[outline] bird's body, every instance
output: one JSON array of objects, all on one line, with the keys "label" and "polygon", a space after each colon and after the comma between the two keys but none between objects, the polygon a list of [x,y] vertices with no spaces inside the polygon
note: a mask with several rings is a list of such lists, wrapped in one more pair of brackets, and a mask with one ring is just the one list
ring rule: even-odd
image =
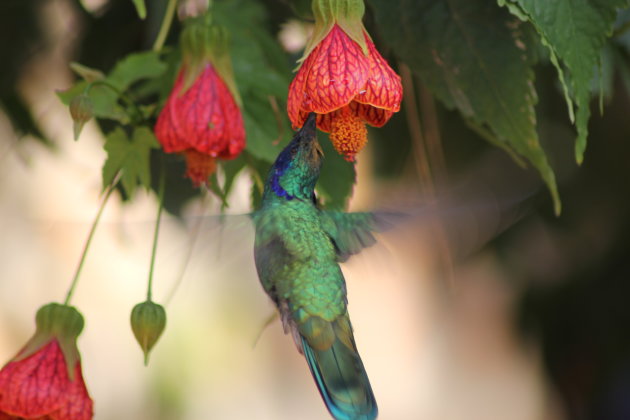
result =
[{"label": "bird's body", "polygon": [[315,136],[314,119],[312,115],[289,145],[279,155],[267,178],[262,207],[252,216],[256,227],[255,260],[260,281],[280,312],[285,330],[293,335],[298,350],[304,354],[322,396],[331,414],[338,420],[368,420],[377,417],[377,407],[364,367],[357,351],[348,314],[345,281],[338,263],[375,241],[370,231],[375,229],[374,217],[369,213],[347,213],[323,211],[318,206],[313,191],[319,175],[322,155]]}]

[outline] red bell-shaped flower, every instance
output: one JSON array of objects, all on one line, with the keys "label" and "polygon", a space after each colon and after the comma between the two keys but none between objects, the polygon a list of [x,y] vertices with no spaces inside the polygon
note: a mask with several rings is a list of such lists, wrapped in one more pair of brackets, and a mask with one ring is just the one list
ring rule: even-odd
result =
[{"label": "red bell-shaped flower", "polygon": [[395,73],[376,49],[361,21],[364,13],[363,0],[313,0],[312,6],[315,17],[314,33],[306,49],[301,66],[290,86],[287,105],[289,117],[295,129],[301,127],[310,112],[318,113],[317,128],[330,133],[330,138],[337,151],[350,161],[354,161],[356,155],[367,142],[367,131],[365,123],[378,127],[383,126],[395,112],[399,111],[402,98],[402,85],[399,76]]},{"label": "red bell-shaped flower", "polygon": [[90,420],[93,416],[93,403],[89,395],[82,377],[80,356],[75,342],[83,327],[83,319],[79,312],[72,307],[51,303],[39,309],[36,318],[37,329],[35,334],[18,355],[0,370],[0,420]]},{"label": "red bell-shaped flower", "polygon": [[233,80],[231,66],[227,48],[227,34],[221,27],[207,24],[203,18],[192,19],[182,33],[183,63],[171,92],[158,118],[155,128],[155,135],[167,153],[182,153],[186,156],[187,168],[186,174],[193,182],[197,186],[207,181],[208,176],[215,171],[217,158],[224,159],[233,159],[245,148],[245,129],[239,105],[240,100]]}]

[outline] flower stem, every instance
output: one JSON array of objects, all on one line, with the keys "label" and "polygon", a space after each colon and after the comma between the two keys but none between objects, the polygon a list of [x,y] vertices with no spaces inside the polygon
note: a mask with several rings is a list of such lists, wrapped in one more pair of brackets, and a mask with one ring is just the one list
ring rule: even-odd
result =
[{"label": "flower stem", "polygon": [[157,52],[161,50],[164,44],[172,23],[176,7],[177,0],[169,0],[166,9],[161,25],[159,32],[153,45],[152,50]]},{"label": "flower stem", "polygon": [[64,305],[68,305],[74,292],[76,286],[78,282],[86,257],[97,226],[99,222],[104,209],[108,201],[118,182],[119,176],[117,174],[107,188],[107,190],[103,198],[96,216],[93,222],[81,255],[79,262],[69,289],[65,297]]},{"label": "flower stem", "polygon": [[152,301],[152,289],[153,277],[155,261],[157,250],[157,245],[158,241],[161,216],[163,209],[164,196],[165,184],[165,169],[163,164],[161,168],[158,197],[159,202],[158,206],[158,210],[154,234],[153,241],[152,250],[149,273],[147,292],[147,301]]}]

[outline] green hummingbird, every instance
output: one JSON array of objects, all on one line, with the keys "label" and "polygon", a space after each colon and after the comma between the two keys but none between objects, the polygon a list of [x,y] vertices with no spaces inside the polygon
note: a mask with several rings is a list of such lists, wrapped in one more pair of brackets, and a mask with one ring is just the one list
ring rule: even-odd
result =
[{"label": "green hummingbird", "polygon": [[266,179],[261,208],[252,215],[255,226],[255,264],[259,278],[266,292],[276,305],[281,317],[285,333],[291,333],[298,350],[304,355],[320,393],[331,415],[338,420],[367,420],[376,418],[378,409],[367,375],[356,346],[348,313],[345,281],[339,264],[365,247],[376,243],[372,232],[380,230],[378,216],[371,213],[349,213],[323,210],[319,207],[314,190],[320,174],[323,153],[316,137],[315,114],[312,113],[303,126],[279,155],[270,170]]}]

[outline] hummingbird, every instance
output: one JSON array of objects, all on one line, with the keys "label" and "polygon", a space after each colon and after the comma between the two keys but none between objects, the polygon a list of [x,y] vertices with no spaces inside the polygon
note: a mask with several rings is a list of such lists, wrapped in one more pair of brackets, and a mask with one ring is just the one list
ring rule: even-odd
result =
[{"label": "hummingbird", "polygon": [[345,280],[339,264],[376,241],[372,232],[380,231],[378,216],[372,213],[329,211],[321,209],[314,191],[322,166],[323,152],[316,136],[316,114],[311,113],[303,126],[278,156],[267,176],[261,206],[252,216],[255,227],[254,255],[257,272],[263,287],[278,309],[285,333],[291,333],[298,351],[304,355],[323,400],[332,417],[338,420],[369,420],[377,417],[378,408],[368,377],[356,346],[349,316]]}]

